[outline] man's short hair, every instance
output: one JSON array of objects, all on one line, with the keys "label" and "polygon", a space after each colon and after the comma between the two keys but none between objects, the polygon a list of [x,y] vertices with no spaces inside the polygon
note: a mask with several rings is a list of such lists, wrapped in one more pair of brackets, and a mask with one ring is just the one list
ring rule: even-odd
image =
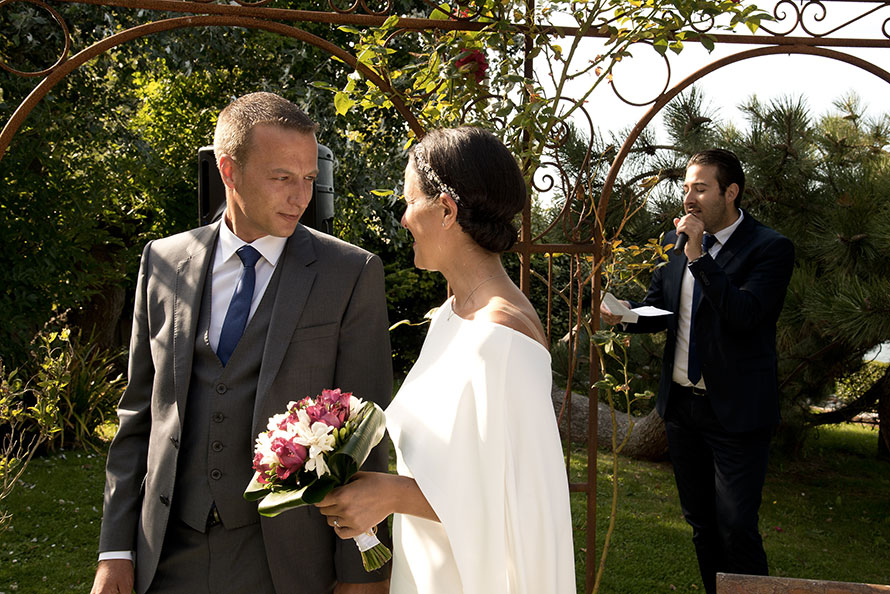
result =
[{"label": "man's short hair", "polygon": [[716,177],[721,193],[725,193],[728,187],[733,183],[737,184],[739,190],[734,202],[736,209],[740,207],[742,195],[745,188],[745,175],[740,160],[733,152],[725,149],[709,149],[694,154],[688,161],[687,168],[692,165],[711,165],[716,167]]},{"label": "man's short hair", "polygon": [[223,153],[229,155],[237,162],[243,164],[248,156],[253,128],[260,124],[268,124],[309,134],[314,134],[319,126],[309,116],[293,103],[276,94],[267,92],[256,92],[245,95],[234,100],[221,111],[217,122],[214,138],[214,151],[217,162]]}]

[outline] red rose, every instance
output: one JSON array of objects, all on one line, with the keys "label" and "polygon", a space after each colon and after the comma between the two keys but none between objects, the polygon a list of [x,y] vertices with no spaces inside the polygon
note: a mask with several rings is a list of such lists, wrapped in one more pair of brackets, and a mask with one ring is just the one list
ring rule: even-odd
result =
[{"label": "red rose", "polygon": [[465,56],[455,61],[455,65],[458,71],[466,75],[474,74],[477,83],[481,83],[488,66],[488,64],[484,54],[479,49],[474,49],[467,52]]}]

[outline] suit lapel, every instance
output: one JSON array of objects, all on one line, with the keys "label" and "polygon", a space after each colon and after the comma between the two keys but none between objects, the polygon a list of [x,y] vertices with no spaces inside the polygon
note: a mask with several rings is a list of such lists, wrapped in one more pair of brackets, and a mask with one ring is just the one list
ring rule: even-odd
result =
[{"label": "suit lapel", "polygon": [[183,417],[190,381],[198,321],[205,282],[208,273],[219,228],[219,222],[212,225],[198,229],[193,242],[186,249],[186,256],[177,263],[175,275],[173,334],[173,371],[174,392],[179,412],[180,422],[184,421]]},{"label": "suit lapel", "polygon": [[726,270],[732,261],[749,247],[749,237],[756,222],[749,213],[744,212],[744,218],[737,229],[735,230],[716,256],[715,261],[720,267]]},{"label": "suit lapel", "polygon": [[257,385],[256,408],[261,403],[277,375],[298,323],[307,303],[316,273],[307,267],[317,259],[311,233],[300,225],[288,241],[282,257],[278,289],[274,302]]}]

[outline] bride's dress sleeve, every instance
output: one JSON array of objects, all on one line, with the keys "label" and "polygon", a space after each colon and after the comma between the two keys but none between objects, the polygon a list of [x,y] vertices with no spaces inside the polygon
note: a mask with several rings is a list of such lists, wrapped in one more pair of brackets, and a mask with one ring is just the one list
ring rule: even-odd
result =
[{"label": "bride's dress sleeve", "polygon": [[[507,533],[509,592],[519,594],[549,593],[575,593],[574,556],[567,474],[551,398],[551,372],[549,355],[532,343],[524,342],[515,351],[505,371],[505,387],[503,395],[503,405],[506,418],[505,493],[505,510]],[[516,343],[521,337],[513,337]]]},{"label": "bride's dress sleeve", "polygon": [[571,594],[575,593],[573,550],[567,476],[550,396],[551,386],[550,356],[545,349],[524,335],[498,328],[462,354],[465,366],[442,376],[439,394],[426,395],[439,401],[424,414],[426,437],[421,448],[424,455],[405,459],[419,487],[442,522],[457,566],[464,594]]}]

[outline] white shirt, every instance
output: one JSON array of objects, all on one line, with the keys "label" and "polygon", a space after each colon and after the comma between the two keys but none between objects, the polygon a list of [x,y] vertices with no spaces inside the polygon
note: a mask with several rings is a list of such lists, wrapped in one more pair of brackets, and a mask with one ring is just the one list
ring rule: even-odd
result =
[{"label": "white shirt", "polygon": [[[693,290],[695,280],[687,264],[682,282],[680,302],[678,316],[678,327],[676,339],[672,381],[682,386],[693,387],[688,378],[689,342],[692,306]],[[744,216],[740,209],[739,216],[735,222],[713,235],[717,241],[709,248],[708,254],[715,259],[722,247],[742,221]],[[706,387],[703,376],[695,386],[703,389]]]},{"label": "white shirt", "polygon": [[[209,345],[216,351],[225,317],[239,279],[244,268],[241,259],[235,252],[247,243],[235,235],[224,221],[221,225],[212,266],[212,290],[211,317],[209,331]],[[286,244],[287,238],[267,235],[250,243],[262,256],[255,265],[256,280],[255,289],[248,318],[248,322],[252,318],[262,298]]]},{"label": "white shirt", "polygon": [[[211,318],[208,338],[212,349],[216,351],[225,317],[239,279],[244,266],[236,251],[247,243],[233,233],[224,219],[221,224],[212,266],[211,307]],[[266,290],[286,244],[287,238],[266,235],[250,243],[262,256],[255,265],[256,283],[248,319],[252,318]],[[99,554],[99,561],[114,559],[128,559],[135,562],[135,551],[107,551]]]}]

